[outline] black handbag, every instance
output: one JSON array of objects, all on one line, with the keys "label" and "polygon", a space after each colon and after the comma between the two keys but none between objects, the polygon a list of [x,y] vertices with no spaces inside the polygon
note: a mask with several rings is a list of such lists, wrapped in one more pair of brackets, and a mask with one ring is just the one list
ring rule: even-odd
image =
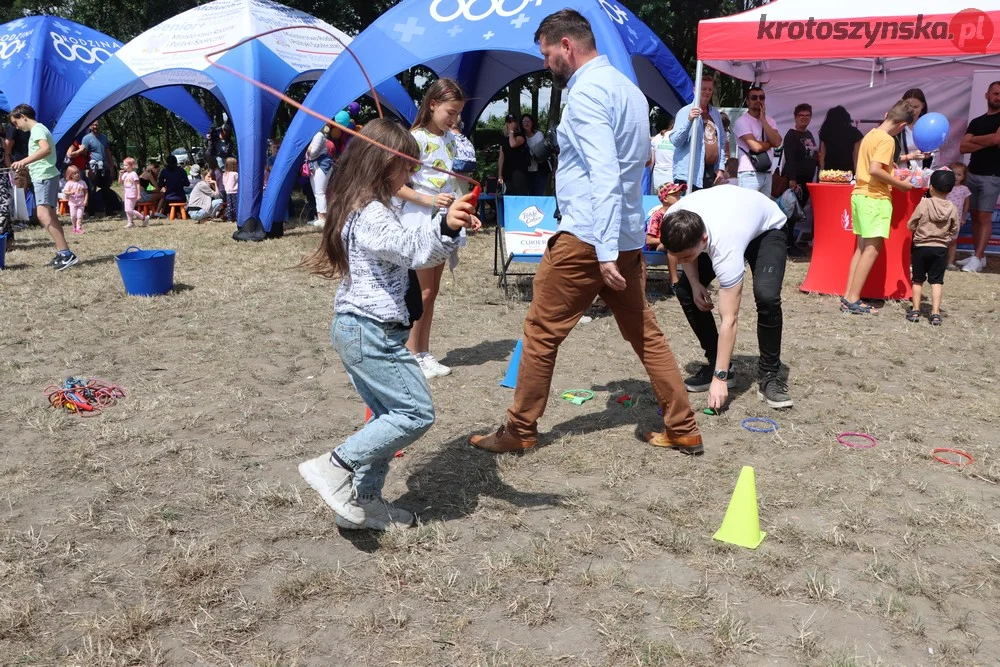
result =
[{"label": "black handbag", "polygon": [[[772,168],[772,164],[770,156],[767,151],[761,152],[755,152],[747,151],[749,159],[752,165],[757,172],[770,172]],[[762,128],[762,134],[761,141],[764,142],[766,137],[763,127],[763,123],[767,123],[766,118],[761,118]]]}]

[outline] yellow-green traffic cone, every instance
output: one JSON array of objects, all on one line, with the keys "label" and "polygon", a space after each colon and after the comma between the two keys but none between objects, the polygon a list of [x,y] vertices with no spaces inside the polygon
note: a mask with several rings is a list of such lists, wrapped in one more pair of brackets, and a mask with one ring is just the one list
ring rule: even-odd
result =
[{"label": "yellow-green traffic cone", "polygon": [[713,535],[715,540],[751,549],[756,549],[767,534],[760,529],[754,470],[751,466],[743,466],[729,504],[721,528]]}]

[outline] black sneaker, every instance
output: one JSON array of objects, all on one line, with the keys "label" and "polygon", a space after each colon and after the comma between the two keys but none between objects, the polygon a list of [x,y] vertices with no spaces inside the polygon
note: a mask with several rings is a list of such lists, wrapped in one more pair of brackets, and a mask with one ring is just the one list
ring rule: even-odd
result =
[{"label": "black sneaker", "polygon": [[60,265],[61,261],[61,257],[58,254],[53,257],[53,259],[48,262],[45,266],[50,267],[56,267]]},{"label": "black sneaker", "polygon": [[[699,371],[694,375],[684,380],[684,384],[688,392],[697,393],[708,391],[714,376],[714,365],[703,365]],[[729,371],[729,376],[727,380],[727,387],[731,389],[735,386],[735,378],[732,367],[730,364]]]},{"label": "black sneaker", "polygon": [[758,397],[763,400],[772,408],[789,408],[793,406],[793,401],[788,392],[788,386],[785,380],[780,377],[778,373],[767,373],[760,381],[758,393]]},{"label": "black sneaker", "polygon": [[56,271],[62,271],[74,265],[79,261],[75,254],[71,253],[67,256],[59,255],[54,259],[52,264]]}]

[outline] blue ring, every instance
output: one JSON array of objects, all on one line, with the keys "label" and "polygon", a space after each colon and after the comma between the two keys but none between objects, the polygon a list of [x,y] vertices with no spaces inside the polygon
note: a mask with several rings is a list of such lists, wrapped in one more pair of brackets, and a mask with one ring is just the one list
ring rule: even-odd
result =
[{"label": "blue ring", "polygon": [[[778,430],[778,423],[771,419],[760,417],[752,417],[744,419],[741,423],[741,426],[746,430],[757,433],[771,433]],[[773,426],[773,428],[767,429],[748,426],[748,423],[761,422]]]}]

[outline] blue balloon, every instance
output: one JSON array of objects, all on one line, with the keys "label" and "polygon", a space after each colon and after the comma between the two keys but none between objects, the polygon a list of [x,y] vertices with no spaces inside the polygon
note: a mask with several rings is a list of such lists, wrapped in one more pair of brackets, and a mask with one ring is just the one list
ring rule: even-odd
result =
[{"label": "blue balloon", "polygon": [[912,131],[915,144],[922,152],[932,152],[943,144],[949,132],[949,122],[945,116],[936,112],[932,112],[920,117],[914,125]]},{"label": "blue balloon", "polygon": [[347,126],[351,119],[349,113],[345,110],[337,112],[333,120],[338,124],[342,126]]}]

